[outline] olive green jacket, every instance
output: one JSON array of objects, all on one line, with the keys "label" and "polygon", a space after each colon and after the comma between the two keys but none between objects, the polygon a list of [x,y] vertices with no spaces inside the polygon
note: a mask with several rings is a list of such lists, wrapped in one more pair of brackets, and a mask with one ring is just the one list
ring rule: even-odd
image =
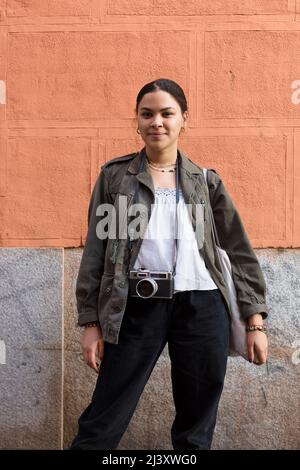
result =
[{"label": "olive green jacket", "polygon": [[[104,340],[117,344],[128,295],[129,287],[128,272],[135,263],[151,213],[151,204],[154,204],[154,187],[152,178],[147,169],[140,171],[140,161],[145,152],[145,146],[140,152],[134,153],[111,160],[102,166],[91,197],[88,213],[88,231],[76,284],[76,292],[79,326],[91,321],[99,320]],[[246,233],[239,215],[220,177],[215,170],[211,169],[207,173],[209,195],[202,169],[178,150],[180,186],[186,203],[190,204],[193,225],[199,250],[214,281],[222,293],[228,313],[230,311],[228,296],[213,242],[208,213],[208,197],[212,207],[221,247],[226,250],[231,262],[233,278],[241,311],[245,319],[255,313],[261,313],[264,319],[268,314],[265,298],[266,286],[261,268]],[[133,201],[141,203],[145,209],[139,216],[147,218],[138,238],[134,240],[130,251],[127,239],[118,237],[101,239],[97,236],[97,225],[103,218],[97,209],[101,203],[115,204],[118,219],[118,202],[121,196],[127,203],[128,210]],[[133,197],[137,181],[139,185],[135,200]],[[196,230],[196,222],[202,226],[202,230]],[[196,214],[196,206],[204,209]],[[127,224],[127,220],[120,220],[120,224]]]}]

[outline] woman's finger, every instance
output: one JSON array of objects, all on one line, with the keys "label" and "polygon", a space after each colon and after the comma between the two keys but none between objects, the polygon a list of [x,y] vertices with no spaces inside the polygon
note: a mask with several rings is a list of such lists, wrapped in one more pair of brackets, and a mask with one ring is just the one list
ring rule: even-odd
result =
[{"label": "woman's finger", "polygon": [[95,351],[96,350],[90,349],[86,351],[84,351],[83,356],[84,354],[84,359],[88,366],[95,370],[95,372],[99,373],[99,365],[96,360],[96,356]]},{"label": "woman's finger", "polygon": [[89,354],[88,360],[88,364],[97,374],[99,371],[99,365],[96,360],[96,355],[94,351],[93,352]]}]

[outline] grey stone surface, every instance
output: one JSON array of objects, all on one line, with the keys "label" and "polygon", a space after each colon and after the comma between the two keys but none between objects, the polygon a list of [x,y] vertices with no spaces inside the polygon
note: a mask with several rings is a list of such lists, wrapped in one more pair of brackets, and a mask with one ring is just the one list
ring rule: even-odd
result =
[{"label": "grey stone surface", "polygon": [[295,366],[287,359],[283,358],[278,361],[272,359],[272,347],[271,347],[268,367],[264,366],[258,367],[245,364],[240,359],[231,359],[229,363],[224,391],[221,400],[213,447],[218,449],[298,449],[300,442],[299,418],[300,414],[299,399],[299,385],[300,375],[299,366]]},{"label": "grey stone surface", "polygon": [[64,349],[68,351],[75,351],[80,352],[80,336],[82,329],[76,325],[78,318],[75,293],[76,283],[80,263],[82,255],[82,249],[65,249],[64,252]]},{"label": "grey stone surface", "polygon": [[18,348],[61,348],[62,336],[61,332],[62,318],[62,249],[31,249],[1,248],[0,253],[0,290],[1,334],[7,343]]},{"label": "grey stone surface", "polygon": [[1,380],[0,423],[0,449],[59,449],[61,445],[61,428],[62,424],[61,401],[61,351],[50,349],[41,350],[19,349],[15,347],[8,347],[7,364],[1,366],[0,372]]},{"label": "grey stone surface", "polygon": [[[64,447],[69,444],[77,429],[77,421],[80,414],[90,402],[97,376],[83,361],[80,348],[80,329],[76,327],[77,317],[75,298],[75,286],[82,250],[64,250],[64,263],[61,249],[1,249],[0,254],[0,303],[2,324],[0,340],[5,342],[6,352],[6,364],[0,364],[1,395],[0,410],[0,448],[60,448],[62,427]],[[224,391],[221,399],[213,445],[213,449],[300,449],[300,323],[299,308],[300,249],[261,249],[256,251],[267,281],[268,321],[270,347],[268,365],[259,367],[248,363],[242,359],[229,359]],[[119,445],[119,449],[172,449],[170,431],[175,414],[170,375],[170,363],[166,347],[156,365],[140,399],[132,419]],[[64,320],[64,343],[62,352],[62,320]],[[64,297],[64,313],[62,307]]]},{"label": "grey stone surface", "polygon": [[6,363],[0,365],[1,398],[0,405],[0,448],[23,449],[61,448],[62,404],[62,260],[63,251],[59,249],[0,249],[0,294],[1,328],[0,339],[5,342],[6,352]]}]

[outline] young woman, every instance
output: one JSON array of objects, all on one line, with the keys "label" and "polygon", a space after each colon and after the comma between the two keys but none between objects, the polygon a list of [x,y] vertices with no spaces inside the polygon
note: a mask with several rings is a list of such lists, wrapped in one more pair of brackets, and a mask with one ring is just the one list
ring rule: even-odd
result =
[{"label": "young woman", "polygon": [[[248,324],[255,327],[248,335],[248,354],[250,362],[265,363],[267,356],[267,336],[261,328],[268,313],[265,301],[265,284],[262,272],[239,216],[219,175],[213,170],[208,171],[208,191],[201,167],[195,164],[178,149],[179,135],[185,131],[188,115],[187,102],[182,88],[172,80],[159,79],[145,85],[138,94],[136,105],[137,130],[145,144],[141,151],[113,159],[104,165],[95,185],[89,208],[89,227],[79,272],[76,291],[80,325],[84,327],[81,342],[84,360],[99,374],[91,402],[79,419],[79,430],[69,449],[115,449],[128,426],[141,394],[160,355],[167,342],[171,365],[171,376],[176,414],[171,430],[173,449],[210,449],[226,370],[229,342],[229,315],[228,296],[215,250],[206,209],[210,200],[221,245],[229,255],[241,310]],[[115,210],[106,222],[110,228],[108,236],[103,237],[104,203],[106,211],[109,205]],[[139,225],[131,218],[139,213]],[[136,203],[139,212],[130,212]],[[119,221],[116,232],[113,225],[114,220]],[[120,236],[120,230],[125,228],[126,236]]]}]

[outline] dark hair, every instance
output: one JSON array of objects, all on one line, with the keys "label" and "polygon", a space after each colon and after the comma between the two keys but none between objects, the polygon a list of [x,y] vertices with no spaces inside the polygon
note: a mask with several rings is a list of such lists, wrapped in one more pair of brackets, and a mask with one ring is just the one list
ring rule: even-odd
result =
[{"label": "dark hair", "polygon": [[157,92],[155,91],[161,90],[169,93],[176,100],[180,107],[183,114],[188,109],[187,105],[187,101],[183,90],[177,83],[169,79],[160,78],[144,85],[142,89],[138,93],[136,101],[136,107],[135,111],[138,112],[138,107],[140,102],[145,94],[152,92]]}]

